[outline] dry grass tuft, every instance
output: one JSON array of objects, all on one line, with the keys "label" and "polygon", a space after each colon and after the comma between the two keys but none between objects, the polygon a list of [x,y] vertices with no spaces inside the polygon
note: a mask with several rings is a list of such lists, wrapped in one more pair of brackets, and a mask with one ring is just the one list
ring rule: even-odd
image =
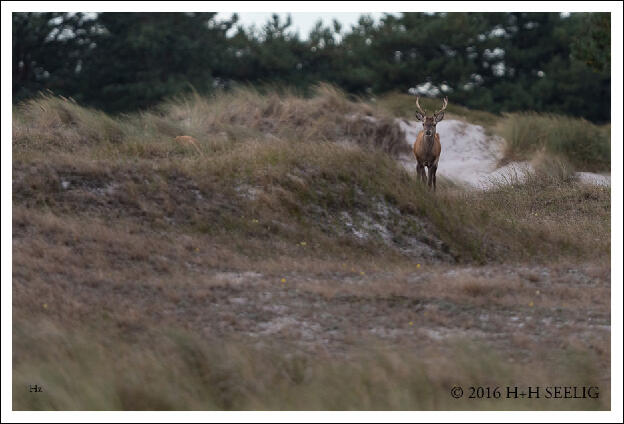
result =
[{"label": "dry grass tuft", "polygon": [[409,151],[404,142],[404,135],[397,124],[388,116],[366,104],[347,100],[346,95],[338,89],[322,83],[315,90],[312,98],[306,99],[287,93],[279,93],[275,92],[264,95],[251,88],[238,88],[232,93],[220,93],[211,98],[204,98],[197,96],[167,103],[160,108],[162,114],[189,134],[198,136],[208,134],[231,133],[241,130],[235,127],[243,127],[251,134],[262,134],[269,137],[290,138],[305,143],[317,141],[338,141],[346,138],[363,146],[379,148],[387,153],[396,154]]},{"label": "dry grass tuft", "polygon": [[71,101],[64,98],[46,95],[41,96],[23,103],[14,110],[13,141],[15,149],[25,148],[41,151],[56,151],[60,150],[73,151],[79,146],[100,143],[120,143],[126,136],[124,125],[120,120],[112,118],[102,112],[82,107]]},{"label": "dry grass tuft", "polygon": [[[321,352],[311,356],[283,344],[260,347],[245,346],[237,342],[203,338],[179,329],[171,329],[145,334],[139,350],[133,338],[120,339],[113,347],[106,339],[107,331],[104,327],[68,332],[53,324],[41,322],[36,326],[19,325],[15,330],[15,349],[21,354],[14,357],[13,406],[14,410],[353,410],[562,409],[561,401],[506,399],[506,386],[550,385],[562,375],[573,376],[575,384],[596,384],[596,369],[591,358],[582,354],[568,365],[545,361],[528,364],[514,363],[465,341],[447,345],[444,350],[425,347],[416,352],[402,349],[387,349],[372,343],[360,343],[341,358],[330,358]],[[566,401],[565,409],[609,409],[608,392],[603,388],[598,399],[574,399]],[[502,399],[469,399],[470,385],[500,386]],[[457,400],[449,396],[450,388],[458,384],[466,391],[464,398]],[[34,380],[45,391],[34,397],[24,389]],[[571,368],[582,363],[583,367]]]}]

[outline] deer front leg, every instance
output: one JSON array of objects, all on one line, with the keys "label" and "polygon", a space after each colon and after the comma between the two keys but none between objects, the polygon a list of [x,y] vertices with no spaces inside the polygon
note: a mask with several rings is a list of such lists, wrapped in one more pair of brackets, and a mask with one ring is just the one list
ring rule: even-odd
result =
[{"label": "deer front leg", "polygon": [[417,162],[417,178],[421,180],[424,184],[426,179],[425,173],[425,169],[424,165],[420,162]]},{"label": "deer front leg", "polygon": [[431,190],[432,187],[435,192],[436,188],[436,177],[437,165],[433,165],[428,167],[428,186]]}]

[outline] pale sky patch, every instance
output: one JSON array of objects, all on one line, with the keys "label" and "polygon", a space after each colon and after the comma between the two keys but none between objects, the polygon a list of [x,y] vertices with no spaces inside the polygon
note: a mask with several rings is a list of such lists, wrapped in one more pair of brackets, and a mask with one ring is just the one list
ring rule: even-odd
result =
[{"label": "pale sky patch", "polygon": [[[350,32],[352,25],[356,25],[359,19],[363,15],[367,15],[373,18],[376,24],[384,14],[380,12],[280,12],[276,12],[282,23],[286,22],[287,17],[290,13],[292,20],[292,24],[289,28],[292,32],[299,33],[300,39],[306,39],[318,20],[322,20],[324,26],[333,27],[333,20],[336,19],[342,26],[341,32]],[[272,19],[273,12],[237,12],[239,16],[239,20],[237,24],[247,28],[253,25],[260,30],[268,21]],[[219,12],[216,19],[227,19],[231,17],[232,13]]]}]

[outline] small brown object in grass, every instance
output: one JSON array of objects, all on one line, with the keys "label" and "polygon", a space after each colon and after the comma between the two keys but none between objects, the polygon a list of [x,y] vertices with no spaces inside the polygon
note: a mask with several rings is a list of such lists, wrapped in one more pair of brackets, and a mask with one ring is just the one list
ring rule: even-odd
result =
[{"label": "small brown object in grass", "polygon": [[183,146],[191,145],[201,156],[203,154],[202,153],[197,144],[198,142],[194,137],[190,136],[182,135],[184,136],[179,136],[175,137],[175,141],[179,144]]}]

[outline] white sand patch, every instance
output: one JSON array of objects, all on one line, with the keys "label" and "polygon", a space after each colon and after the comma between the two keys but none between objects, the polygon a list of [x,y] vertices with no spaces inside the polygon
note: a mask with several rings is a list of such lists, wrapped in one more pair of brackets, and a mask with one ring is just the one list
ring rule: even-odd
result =
[{"label": "white sand patch", "polygon": [[577,172],[576,175],[579,181],[579,182],[587,184],[598,185],[610,186],[611,180],[610,175],[606,175],[586,172]]},{"label": "white sand patch", "polygon": [[[507,165],[507,169],[497,168],[498,161],[503,155],[504,142],[503,138],[486,135],[483,127],[456,120],[444,120],[438,124],[436,129],[441,138],[442,150],[439,161],[437,175],[447,178],[459,183],[477,187],[488,185],[491,179],[506,175],[506,171],[520,173],[521,167],[517,167],[512,164]],[[412,147],[418,133],[422,129],[422,124],[416,121],[401,121],[400,125],[406,134],[406,140]],[[408,170],[416,172],[416,161],[412,156],[402,163]]]},{"label": "white sand patch", "polygon": [[231,285],[240,285],[249,282],[257,281],[264,276],[258,273],[252,272],[219,272],[214,275],[214,279],[221,282],[225,282]]},{"label": "white sand patch", "polygon": [[[484,189],[489,187],[495,182],[503,182],[522,181],[533,168],[529,162],[512,162],[501,167],[497,166],[503,155],[505,140],[500,137],[487,135],[482,126],[470,124],[457,120],[445,120],[437,124],[436,130],[440,136],[442,149],[438,166],[437,175],[452,180],[457,183]],[[397,120],[405,133],[407,142],[412,146],[418,134],[422,128],[422,123],[415,121]],[[610,185],[610,176],[579,171],[576,175],[580,182],[591,184]],[[411,155],[399,159],[407,170],[416,173],[416,159]]]}]

